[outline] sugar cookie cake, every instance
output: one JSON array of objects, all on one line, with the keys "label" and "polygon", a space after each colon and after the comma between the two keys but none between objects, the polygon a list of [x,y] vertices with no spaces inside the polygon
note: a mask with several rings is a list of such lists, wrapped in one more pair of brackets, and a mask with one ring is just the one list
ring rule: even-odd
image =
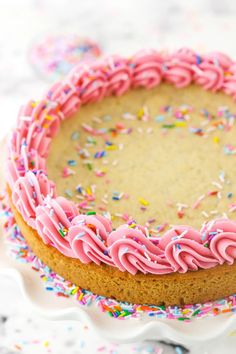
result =
[{"label": "sugar cookie cake", "polygon": [[176,305],[203,302],[227,296],[236,292],[236,224],[235,220],[236,202],[235,126],[236,68],[234,61],[222,53],[199,55],[190,49],[182,49],[171,54],[152,50],[142,51],[129,58],[111,56],[89,65],[76,66],[64,80],[53,85],[40,101],[30,101],[20,109],[17,125],[10,137],[7,161],[7,188],[15,218],[27,242],[37,256],[54,271],[73,283],[97,294],[133,303]]}]

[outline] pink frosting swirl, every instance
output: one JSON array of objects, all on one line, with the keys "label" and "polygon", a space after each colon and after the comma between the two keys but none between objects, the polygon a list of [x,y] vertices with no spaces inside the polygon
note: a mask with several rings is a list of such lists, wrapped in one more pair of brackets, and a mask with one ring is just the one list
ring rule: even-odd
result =
[{"label": "pink frosting swirl", "polygon": [[183,49],[166,56],[166,61],[164,62],[163,69],[164,73],[163,74],[165,80],[173,84],[178,88],[184,87],[188,85],[192,82],[194,72],[193,69],[193,64],[196,63],[196,57],[195,53],[189,50]]},{"label": "pink frosting swirl", "polygon": [[173,61],[178,60],[178,62],[181,62],[186,63],[192,65],[197,64],[200,60],[201,62],[201,57],[198,55],[191,49],[183,47],[176,51],[172,53],[168,54],[166,60],[169,61]]},{"label": "pink frosting swirl", "polygon": [[76,257],[83,263],[87,264],[93,262],[99,265],[101,262],[105,263],[109,265],[114,265],[114,264],[111,258],[108,254],[106,243],[108,234],[110,233],[112,229],[110,221],[104,217],[97,215],[79,215],[74,218],[68,234],[67,238]]},{"label": "pink frosting swirl", "polygon": [[77,93],[77,86],[76,88],[73,84],[69,79],[68,82],[64,81],[62,82],[58,82],[53,85],[46,94],[46,99],[53,101],[55,104],[54,110],[55,109],[59,110],[62,113],[61,118],[64,119],[69,117],[79,109],[81,104],[81,101]]},{"label": "pink frosting swirl", "polygon": [[134,228],[130,228],[126,224],[119,227],[109,235],[108,240],[109,252],[116,266],[122,271],[126,270],[130,273],[134,275],[139,271],[145,274],[147,273],[158,274],[164,274],[172,272],[173,270],[168,262],[164,257],[164,253],[160,250],[158,246],[154,244],[153,240],[148,239],[146,235],[143,232],[143,228],[138,225]]},{"label": "pink frosting swirl", "polygon": [[141,51],[135,54],[130,60],[129,64],[132,69],[132,87],[140,87],[151,88],[159,85],[162,79],[162,71],[163,59],[160,53],[154,50],[148,50],[144,51]]},{"label": "pink frosting swirl", "polygon": [[206,54],[204,55],[204,59],[208,62],[214,64],[214,65],[222,67],[224,70],[228,70],[228,69],[233,63],[232,59],[230,57],[223,53],[219,52],[212,52],[208,54]]},{"label": "pink frosting swirl", "polygon": [[14,186],[12,197],[13,202],[24,218],[31,227],[35,228],[36,207],[43,204],[44,198],[49,194],[52,198],[55,194],[55,186],[53,182],[48,180],[47,176],[41,171],[37,171],[35,175],[32,171],[28,171],[23,177],[18,178]]},{"label": "pink frosting swirl", "polygon": [[27,146],[24,143],[21,148],[21,153],[15,153],[13,150],[9,155],[6,164],[6,170],[7,180],[11,188],[13,189],[14,185],[18,178],[24,176],[27,171],[30,170],[36,171],[41,170],[39,171],[44,171],[46,170],[45,163],[45,159],[40,156],[35,150],[31,150],[29,151]]},{"label": "pink frosting swirl", "polygon": [[21,107],[18,116],[18,124],[17,128],[11,138],[10,144],[13,151],[20,153],[21,147],[23,142],[27,142],[26,143],[29,149],[33,149],[37,151],[42,157],[46,157],[48,152],[50,142],[53,137],[57,134],[59,127],[60,121],[59,117],[55,113],[50,106],[44,99],[36,104],[35,102],[31,101],[25,106]]},{"label": "pink frosting swirl", "polygon": [[98,64],[89,65],[89,66],[80,64],[73,69],[68,78],[69,82],[76,87],[77,94],[80,99],[82,104],[94,102],[101,100],[106,94],[106,86],[107,84],[103,73]]},{"label": "pink frosting swirl", "polygon": [[233,263],[236,258],[236,222],[232,220],[224,219],[218,219],[213,222],[209,223],[203,227],[201,231],[204,239],[209,243],[210,250],[214,256],[222,265],[225,261],[229,264],[233,264]]},{"label": "pink frosting swirl", "polygon": [[201,268],[207,269],[216,266],[218,263],[216,259],[213,256],[210,250],[203,245],[200,232],[199,232],[188,226],[181,225],[173,228],[166,233],[160,241],[160,247],[164,250],[166,259],[168,260],[170,264],[173,268],[175,272],[185,273],[189,270],[197,270]]},{"label": "pink frosting swirl", "polygon": [[105,58],[103,63],[105,63],[101,66],[103,74],[106,78],[107,82],[106,87],[106,95],[111,95],[113,94],[119,96],[121,95],[129,89],[131,82],[131,72],[126,60],[118,56],[110,56]]},{"label": "pink frosting swirl", "polygon": [[70,229],[71,221],[78,213],[78,211],[73,203],[62,197],[53,198],[47,197],[44,201],[44,205],[39,205],[36,209],[36,229],[38,233],[41,237],[44,243],[52,246],[59,250],[63,255],[70,257],[75,257],[74,253],[66,237],[69,227]]},{"label": "pink frosting swirl", "polygon": [[224,69],[221,65],[221,63],[225,65],[225,60],[223,60],[223,58],[219,56],[219,57],[218,61],[214,60],[212,56],[210,54],[209,56],[205,56],[202,58],[202,62],[198,63],[200,64],[193,67],[195,72],[194,77],[194,81],[198,84],[202,86],[206,90],[211,90],[214,92],[222,88],[224,80]]}]

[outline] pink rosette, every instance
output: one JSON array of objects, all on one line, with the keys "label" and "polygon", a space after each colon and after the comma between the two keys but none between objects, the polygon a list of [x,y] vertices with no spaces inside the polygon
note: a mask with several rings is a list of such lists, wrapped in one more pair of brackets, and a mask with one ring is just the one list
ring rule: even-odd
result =
[{"label": "pink rosette", "polygon": [[165,62],[163,66],[163,76],[166,81],[174,84],[178,88],[184,87],[188,85],[192,82],[194,72],[193,69],[193,65],[196,61],[196,55],[192,51],[188,51],[184,49],[176,52],[171,55],[167,55]]},{"label": "pink rosette", "polygon": [[228,69],[225,73],[223,88],[223,90],[226,94],[231,95],[232,95],[235,100],[236,98],[236,63],[233,63]]},{"label": "pink rosette", "polygon": [[12,190],[14,186],[14,185],[18,178],[24,176],[27,171],[30,170],[37,171],[39,170],[45,172],[46,170],[45,161],[46,160],[39,155],[38,155],[36,151],[31,149],[29,152],[27,145],[23,144],[21,148],[21,152],[20,154],[13,152],[15,151],[10,151],[6,164],[6,170],[7,180]]},{"label": "pink rosette", "polygon": [[134,275],[139,271],[145,274],[147,273],[158,274],[164,274],[171,273],[173,270],[169,263],[165,258],[163,252],[143,233],[142,227],[131,228],[126,225],[123,225],[119,227],[109,235],[108,240],[109,252],[116,266],[122,271],[127,271]]},{"label": "pink rosette", "polygon": [[177,60],[179,62],[183,62],[192,65],[199,63],[201,61],[201,57],[198,55],[191,49],[183,47],[176,51],[171,54],[168,54],[166,58],[164,58],[168,61],[173,61]]},{"label": "pink rosette", "polygon": [[65,119],[69,117],[74,113],[79,110],[81,103],[81,101],[77,93],[77,87],[75,87],[73,83],[69,80],[66,82],[64,81],[60,82],[56,82],[49,90],[46,94],[46,99],[55,103],[55,106],[54,108],[57,112],[59,116],[61,112],[61,119]]},{"label": "pink rosette", "polygon": [[226,219],[219,219],[205,225],[201,230],[203,239],[210,244],[209,245],[210,249],[215,258],[222,264],[226,262],[231,265],[234,261],[236,257],[236,222],[232,220]]},{"label": "pink rosette", "polygon": [[71,221],[78,213],[78,212],[74,204],[63,197],[51,198],[48,196],[44,201],[44,205],[39,205],[36,209],[36,229],[38,233],[41,237],[44,243],[50,245],[54,247],[60,252],[66,256],[70,257],[75,258],[75,255],[68,241],[66,236],[69,229],[71,225]]},{"label": "pink rosette", "polygon": [[104,217],[99,215],[79,215],[74,218],[71,226],[68,233],[67,239],[76,258],[77,258],[83,263],[87,264],[93,262],[99,265],[103,262],[104,263],[113,266],[114,264],[111,258],[108,254],[106,243],[108,235],[112,230],[110,221]]},{"label": "pink rosette", "polygon": [[17,128],[11,138],[10,144],[13,151],[19,153],[23,142],[26,142],[29,148],[29,149],[33,149],[38,151],[41,156],[46,157],[51,139],[53,137],[57,134],[59,128],[60,120],[58,116],[55,112],[45,100],[43,100],[37,103],[31,101],[25,106],[21,107],[18,116],[18,121]]},{"label": "pink rosette", "polygon": [[148,89],[159,85],[162,79],[162,71],[163,59],[160,53],[154,50],[149,50],[145,51],[141,51],[135,54],[130,60],[129,64],[132,69],[132,87],[144,87]]},{"label": "pink rosette", "polygon": [[103,73],[107,80],[106,95],[110,95],[115,94],[113,95],[119,96],[126,92],[130,87],[131,81],[131,71],[128,65],[127,64],[127,60],[124,59],[118,56],[110,56],[106,58],[105,58],[102,67],[101,65],[101,69]]},{"label": "pink rosette", "polygon": [[17,208],[25,220],[31,227],[35,228],[35,218],[36,214],[35,211],[37,206],[43,204],[44,199],[47,195],[54,196],[55,192],[55,184],[51,181],[49,181],[47,177],[44,173],[39,171],[35,174],[29,170],[24,176],[19,178],[14,185],[12,196],[13,203]]},{"label": "pink rosette", "polygon": [[182,225],[184,226],[177,226],[166,232],[161,239],[159,246],[164,250],[165,256],[167,260],[170,264],[175,272],[185,273],[189,270],[197,270],[201,268],[207,269],[215,266],[219,263],[214,257],[209,249],[203,245],[200,232],[197,231],[190,227]]},{"label": "pink rosette", "polygon": [[217,66],[219,66],[225,70],[228,70],[229,68],[233,63],[232,59],[230,57],[223,53],[219,52],[212,52],[208,54],[205,54],[204,56],[204,60]]},{"label": "pink rosette", "polygon": [[224,67],[220,65],[226,65],[225,62],[222,57],[218,56],[218,62],[215,58],[215,61],[212,56],[208,55],[203,57],[201,62],[197,65],[194,66],[194,81],[198,84],[202,86],[206,90],[210,90],[214,92],[222,88],[223,87],[224,79]]},{"label": "pink rosette", "polygon": [[77,94],[80,99],[82,104],[84,104],[99,101],[105,96],[107,83],[103,73],[100,66],[96,63],[97,64],[85,65],[87,64],[82,65],[80,64],[73,69],[70,74],[68,80],[76,89]]}]

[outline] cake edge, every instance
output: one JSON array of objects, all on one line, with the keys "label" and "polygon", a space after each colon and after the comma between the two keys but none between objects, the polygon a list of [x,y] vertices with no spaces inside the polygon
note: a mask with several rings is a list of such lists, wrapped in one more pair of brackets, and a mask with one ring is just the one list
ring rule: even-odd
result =
[{"label": "cake edge", "polygon": [[11,198],[12,192],[8,184],[6,188],[9,197],[10,205],[16,221],[27,243],[33,251],[35,255],[55,272],[67,280],[80,287],[99,295],[125,302],[138,304],[163,305],[168,306],[173,305],[182,306],[180,305],[203,303],[223,298],[236,293],[236,262],[232,265],[225,264],[216,266],[209,269],[201,269],[197,271],[189,271],[185,273],[176,273],[157,275],[137,273],[135,276],[127,272],[122,272],[115,268],[105,264],[97,265],[93,263],[87,264],[83,264],[78,259],[67,257],[62,254],[55,248],[44,243],[36,231],[27,224],[13,203]]}]

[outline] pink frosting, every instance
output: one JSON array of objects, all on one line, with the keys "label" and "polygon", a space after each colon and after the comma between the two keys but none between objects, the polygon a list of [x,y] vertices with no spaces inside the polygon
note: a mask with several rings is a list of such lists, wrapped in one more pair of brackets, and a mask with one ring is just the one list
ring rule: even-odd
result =
[{"label": "pink frosting", "polygon": [[175,271],[183,272],[184,273],[190,270],[196,270],[200,268],[206,269],[217,265],[218,263],[208,248],[204,247],[201,236],[201,233],[197,231],[190,227],[183,225],[185,226],[177,226],[168,231],[165,235],[160,241],[160,247],[162,247],[165,253],[165,256]]},{"label": "pink frosting", "polygon": [[219,52],[212,52],[210,53],[205,55],[204,58],[208,62],[221,67],[224,69],[222,70],[228,70],[228,69],[233,63],[232,59],[230,57],[223,53]]},{"label": "pink frosting", "polygon": [[130,77],[131,75],[131,71],[128,65],[127,64],[127,60],[117,56],[109,56],[104,59],[103,65],[101,65],[101,68],[104,75],[107,81],[106,94],[107,95],[115,94],[119,96],[126,92],[130,87],[131,81]]},{"label": "pink frosting", "polygon": [[122,271],[126,270],[132,274],[136,274],[138,270],[143,273],[164,274],[172,272],[173,270],[168,262],[164,257],[163,252],[159,250],[159,247],[154,244],[143,232],[142,228],[137,225],[135,228],[131,228],[126,225],[122,225],[116,230],[112,232],[109,236],[108,240],[109,252],[116,266]]},{"label": "pink frosting", "polygon": [[111,223],[107,219],[101,216],[97,215],[79,215],[72,220],[72,224],[69,231],[67,238],[76,257],[83,263],[89,263],[92,261],[98,265],[102,262],[113,266],[113,261],[108,255],[106,243],[108,234],[112,231]]},{"label": "pink frosting", "polygon": [[202,60],[200,56],[191,49],[187,48],[183,47],[185,48],[180,48],[180,49],[174,52],[167,55],[167,60],[170,61],[176,61],[186,63],[192,65],[198,65],[198,62]]},{"label": "pink frosting", "polygon": [[151,88],[159,85],[162,79],[162,73],[163,57],[157,51],[151,50],[147,50],[145,51],[141,51],[135,54],[130,60],[129,64],[132,69],[132,87],[140,87]]},{"label": "pink frosting", "polygon": [[28,224],[34,228],[35,228],[36,207],[43,204],[44,198],[48,195],[54,198],[55,192],[55,186],[53,182],[49,181],[44,173],[38,170],[35,175],[32,171],[28,171],[23,177],[18,178],[14,186],[12,197],[13,202],[22,215],[25,220],[27,220]]},{"label": "pink frosting", "polygon": [[236,222],[231,220],[225,219],[220,219],[206,225],[202,229],[202,233],[205,239],[209,242],[209,246],[212,253],[221,265],[226,261],[229,264],[233,264],[236,257]]},{"label": "pink frosting", "polygon": [[212,90],[213,92],[218,90],[222,88],[224,80],[224,73],[223,68],[210,62],[205,61],[207,62],[203,62],[194,68],[195,72],[194,79],[196,83],[202,86],[206,90]]},{"label": "pink frosting", "polygon": [[107,83],[104,75],[99,65],[100,64],[82,65],[82,67],[79,63],[78,67],[75,67],[69,75],[69,80],[76,88],[78,97],[80,98],[82,104],[94,102],[101,100],[105,96],[106,92]]},{"label": "pink frosting", "polygon": [[164,71],[164,77],[166,81],[171,83],[173,84],[178,88],[184,87],[188,85],[192,82],[193,74],[193,69],[191,65],[189,63],[180,61],[179,59],[174,58],[170,61],[169,61],[165,64]]},{"label": "pink frosting", "polygon": [[66,256],[76,258],[85,263],[93,262],[97,264],[104,263],[132,274],[141,273],[164,274],[174,272],[185,272],[201,268],[205,269],[224,263],[232,264],[236,257],[236,222],[228,219],[214,220],[204,225],[199,232],[187,225],[179,225],[170,229],[160,238],[150,237],[147,229],[139,225],[123,225],[112,231],[110,220],[98,215],[79,215],[76,206],[65,198],[56,196],[54,186],[46,174],[45,159],[48,154],[51,140],[57,133],[62,120],[71,116],[83,104],[100,100],[106,95],[121,95],[131,87],[141,87],[150,88],[159,85],[163,79],[178,87],[182,87],[194,82],[211,91],[222,90],[236,99],[236,63],[227,56],[218,52],[200,55],[187,48],[183,48],[171,54],[163,54],[153,50],[142,51],[129,58],[122,58],[118,56],[105,57],[101,62],[79,65],[62,81],[53,85],[42,100],[38,102],[30,101],[20,109],[16,128],[10,136],[7,162],[6,164],[7,180],[13,192],[12,199],[25,221],[36,230],[45,243],[54,247]]},{"label": "pink frosting", "polygon": [[26,145],[22,145],[21,152],[20,154],[16,153],[13,150],[11,153],[8,157],[6,164],[6,172],[7,180],[11,188],[14,189],[14,185],[17,180],[21,177],[25,175],[25,174],[28,170],[32,170],[39,171],[37,170],[45,171],[46,167],[45,166],[45,159],[40,156],[36,151],[37,150],[32,150],[28,151],[28,147]]},{"label": "pink frosting", "polygon": [[32,149],[37,151],[40,156],[46,157],[48,152],[50,143],[52,138],[56,135],[59,129],[60,121],[59,117],[58,117],[50,106],[46,101],[43,100],[35,106],[35,102],[31,101],[25,106],[21,107],[18,116],[18,123],[17,128],[11,138],[10,144],[13,151],[20,153],[23,141],[27,145],[29,150]]},{"label": "pink frosting", "polygon": [[57,82],[50,88],[46,94],[46,99],[51,101],[55,104],[53,106],[54,110],[59,110],[61,119],[64,119],[70,116],[77,111],[80,107],[81,103],[80,98],[79,99],[77,92],[77,88],[72,84],[74,83],[61,82]]},{"label": "pink frosting", "polygon": [[[48,196],[42,205],[37,206],[35,213],[36,213],[36,229],[39,235],[41,236],[44,243],[52,246],[56,248],[63,254],[69,257],[73,257],[75,256],[66,237],[69,228],[71,224],[71,220],[79,213],[73,203],[62,197],[52,198]],[[59,231],[62,230],[62,233]]]}]

